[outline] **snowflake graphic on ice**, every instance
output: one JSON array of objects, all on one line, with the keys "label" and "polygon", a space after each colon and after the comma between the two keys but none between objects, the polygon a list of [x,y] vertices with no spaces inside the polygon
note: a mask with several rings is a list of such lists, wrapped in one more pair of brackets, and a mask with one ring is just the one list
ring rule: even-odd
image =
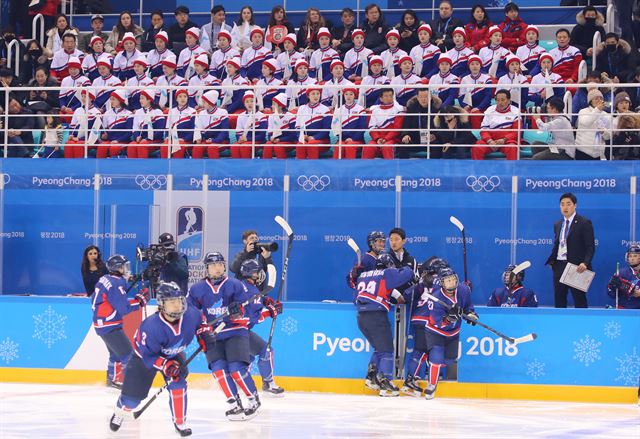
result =
[{"label": "snowflake graphic on ice", "polygon": [[637,353],[635,346],[630,355],[625,353],[622,358],[614,358],[618,363],[616,370],[618,374],[614,381],[620,381],[623,385],[630,386],[635,386],[638,382],[640,374],[640,357]]},{"label": "snowflake graphic on ice", "polygon": [[586,367],[597,360],[601,360],[600,351],[600,347],[602,343],[592,338],[588,335],[578,341],[573,341],[574,349],[574,354],[573,359],[576,359]]},{"label": "snowflake graphic on ice", "polygon": [[526,363],[527,370],[526,374],[536,380],[541,377],[545,375],[545,363],[540,362],[536,357],[533,361]]},{"label": "snowflake graphic on ice", "polygon": [[608,338],[613,340],[621,335],[621,326],[618,322],[614,321],[608,321],[604,326],[604,335]]},{"label": "snowflake graphic on ice", "polygon": [[297,332],[298,332],[298,321],[292,317],[288,316],[282,321],[281,326],[281,330],[286,334],[289,336]]},{"label": "snowflake graphic on ice", "polygon": [[66,339],[65,330],[65,323],[68,316],[59,314],[49,305],[48,308],[41,314],[37,315],[33,315],[34,323],[34,329],[33,338],[40,340],[49,348],[59,340]]},{"label": "snowflake graphic on ice", "polygon": [[17,358],[19,358],[18,351],[19,344],[15,342],[8,337],[6,339],[0,342],[0,359],[4,361],[8,364]]}]

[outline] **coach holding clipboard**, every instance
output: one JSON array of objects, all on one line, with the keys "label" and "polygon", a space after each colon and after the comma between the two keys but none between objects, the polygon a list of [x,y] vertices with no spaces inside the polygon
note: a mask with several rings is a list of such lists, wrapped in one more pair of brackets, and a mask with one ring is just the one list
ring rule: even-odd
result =
[{"label": "coach holding clipboard", "polygon": [[559,281],[568,262],[578,266],[577,271],[581,273],[590,268],[595,251],[594,229],[590,220],[576,213],[577,199],[573,193],[566,193],[560,196],[560,208],[563,218],[554,224],[554,244],[551,254],[545,263],[551,266],[553,273],[555,308],[567,308],[567,294],[570,288],[576,308],[588,308],[586,292],[570,287]]}]

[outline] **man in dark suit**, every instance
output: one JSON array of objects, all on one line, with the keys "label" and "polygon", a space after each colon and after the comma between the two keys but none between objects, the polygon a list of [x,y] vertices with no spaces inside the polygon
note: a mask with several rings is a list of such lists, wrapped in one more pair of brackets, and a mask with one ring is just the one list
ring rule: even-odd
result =
[{"label": "man in dark suit", "polygon": [[[404,247],[406,243],[406,233],[404,229],[396,227],[389,232],[389,237],[390,249],[389,253],[395,264],[395,268],[402,268],[407,267],[416,273],[417,269],[417,264],[415,260]],[[412,285],[411,281],[397,288],[401,293]]]},{"label": "man in dark suit", "polygon": [[581,273],[590,268],[595,251],[594,229],[590,220],[576,213],[577,199],[573,193],[565,193],[560,198],[560,210],[564,218],[554,224],[554,244],[551,254],[545,264],[552,266],[556,308],[567,308],[567,291],[571,289],[575,308],[588,308],[586,293],[561,283],[560,279],[567,263],[572,263],[578,266],[577,271]]}]

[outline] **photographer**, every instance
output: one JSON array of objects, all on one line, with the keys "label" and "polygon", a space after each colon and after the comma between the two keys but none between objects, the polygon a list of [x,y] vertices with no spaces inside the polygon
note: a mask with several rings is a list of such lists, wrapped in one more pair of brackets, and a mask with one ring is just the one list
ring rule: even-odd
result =
[{"label": "photographer", "polygon": [[173,236],[169,233],[164,233],[159,236],[158,245],[164,248],[166,252],[164,258],[164,262],[160,271],[160,280],[166,282],[175,282],[180,288],[182,292],[186,295],[188,290],[189,271],[188,266],[188,260],[187,256],[177,251],[176,250],[176,244]]},{"label": "photographer", "polygon": [[[230,267],[230,270],[235,273],[237,278],[240,278],[240,268],[243,262],[248,259],[256,259],[260,265],[260,266],[266,273],[268,264],[273,264],[270,250],[275,251],[277,250],[277,244],[273,243],[264,245],[258,245],[258,238],[257,231],[253,230],[245,230],[242,235],[242,241],[244,245],[244,250],[236,255]],[[265,281],[256,286],[261,290],[262,290],[265,284]],[[271,247],[267,249],[270,245]]]}]

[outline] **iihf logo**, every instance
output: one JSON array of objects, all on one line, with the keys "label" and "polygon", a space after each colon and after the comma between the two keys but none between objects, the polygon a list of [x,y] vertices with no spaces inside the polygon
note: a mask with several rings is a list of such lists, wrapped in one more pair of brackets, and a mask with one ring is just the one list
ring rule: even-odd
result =
[{"label": "iihf logo", "polygon": [[204,213],[201,207],[194,206],[182,206],[177,211],[177,219],[176,223],[177,227],[177,250],[187,256],[190,262],[200,261],[203,257]]}]

